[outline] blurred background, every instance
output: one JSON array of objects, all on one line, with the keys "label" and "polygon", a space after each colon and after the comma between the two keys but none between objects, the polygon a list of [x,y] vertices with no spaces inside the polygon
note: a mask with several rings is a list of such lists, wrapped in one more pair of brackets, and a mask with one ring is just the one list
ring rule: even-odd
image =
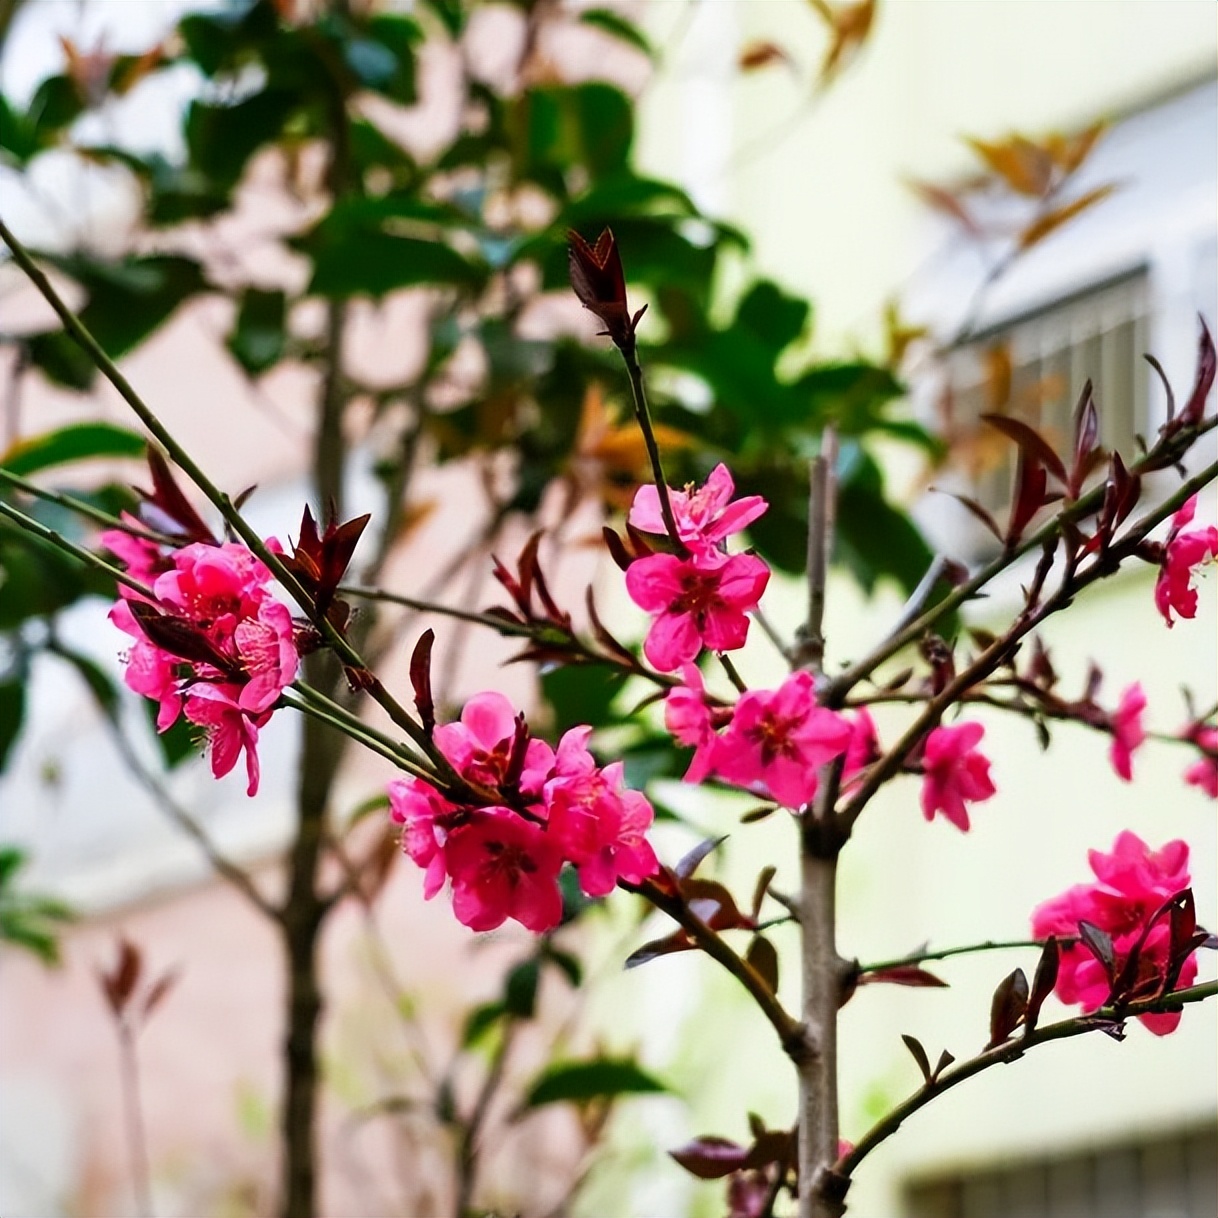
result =
[{"label": "blurred background", "polygon": [[[604,622],[632,643],[645,625],[596,545],[646,471],[623,376],[565,286],[565,231],[614,225],[634,299],[651,306],[639,336],[667,452],[679,476],[700,477],[720,458],[774,506],[751,540],[779,571],[769,613],[787,638],[800,620],[806,459],[830,419],[844,435],[842,531],[826,621],[832,663],[856,657],[891,623],[935,552],[974,565],[997,549],[971,514],[931,487],[968,493],[1000,517],[1009,502],[1010,455],[980,429],[985,410],[1015,413],[1063,445],[1083,381],[1094,381],[1106,445],[1129,453],[1165,419],[1164,394],[1141,355],[1154,352],[1179,395],[1191,385],[1200,313],[1213,330],[1218,296],[1218,28],[1207,0],[812,3],[807,0],[187,4],[171,0],[11,0],[0,4],[0,212],[188,451],[231,494],[256,485],[247,514],[264,535],[296,536],[302,503],[377,514],[356,562],[367,581],[428,603],[502,605],[489,556],[512,564],[534,527],[545,528],[544,570],[579,623],[590,581]],[[665,928],[622,899],[578,914],[540,949],[526,934],[470,935],[398,855],[375,800],[391,772],[375,758],[330,756],[283,714],[263,733],[263,790],[249,801],[238,775],[216,783],[188,740],[157,738],[119,679],[123,645],[96,580],[0,534],[0,816],[7,943],[0,944],[0,1210],[6,1216],[268,1214],[281,1204],[285,952],[304,951],[322,989],[317,1213],[358,1216],[481,1212],[639,1216],[723,1214],[723,1186],[684,1175],[664,1152],[702,1132],[748,1141],[747,1113],[787,1126],[796,1095],[781,1052],[733,982],[690,952],[622,973],[624,955]],[[1172,1036],[1084,1037],[982,1077],[934,1104],[867,1160],[850,1192],[851,1214],[975,1218],[1210,1218],[1218,1201],[1218,1022],[1212,1002],[1191,1008]],[[933,945],[1026,938],[1032,906],[1088,877],[1086,855],[1129,827],[1153,845],[1188,840],[1201,923],[1218,922],[1214,806],[1181,780],[1185,750],[1148,742],[1127,785],[1110,772],[1104,738],[1066,726],[1043,753],[1029,724],[983,717],[998,790],[967,834],[920,818],[912,779],[876,800],[843,858],[841,950],[866,961]],[[791,887],[794,840],[780,818],[740,827],[747,801],[681,789],[682,759],[624,684],[598,670],[507,665],[519,642],[415,607],[363,605],[360,630],[392,687],[424,627],[436,629],[436,691],[445,710],[494,685],[555,730],[585,721],[663,811],[656,845],[670,864],[702,836],[733,835],[709,866],[742,897],[766,862]],[[124,402],[87,368],[18,267],[0,263],[0,466],[116,511],[147,477]],[[1211,576],[1196,621],[1163,629],[1148,569],[1116,578],[1046,632],[1064,688],[1081,691],[1091,660],[1104,669],[1103,705],[1140,679],[1154,730],[1174,734],[1217,697],[1218,610]],[[985,954],[942,963],[951,990],[864,989],[842,1016],[843,1137],[855,1139],[919,1081],[899,1034],[963,1055],[984,1043],[989,992],[1013,962]],[[123,936],[139,948],[141,988],[175,978],[135,1033],[149,1196],[131,1185],[131,1057],[99,983]],[[535,1086],[555,1061],[630,1062],[669,1091],[648,1096],[640,1079],[538,1103]],[[781,679],[783,658],[756,630],[740,663],[752,684]],[[1018,603],[1019,568],[967,621],[998,626]],[[41,449],[32,439],[87,420],[108,424],[83,447]],[[312,938],[266,912],[300,897],[319,918]],[[326,849],[302,871],[299,827],[309,815],[325,825]],[[883,739],[901,720],[876,714]],[[797,1002],[794,966],[780,992]]]}]

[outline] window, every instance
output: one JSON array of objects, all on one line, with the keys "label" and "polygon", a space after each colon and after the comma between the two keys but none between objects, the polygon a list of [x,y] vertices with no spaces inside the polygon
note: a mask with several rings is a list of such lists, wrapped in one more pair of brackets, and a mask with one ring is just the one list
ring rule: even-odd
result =
[{"label": "window", "polygon": [[1147,272],[1140,269],[988,330],[949,355],[951,429],[966,440],[973,494],[981,504],[1001,518],[1010,500],[1014,466],[1013,445],[979,421],[984,413],[1011,414],[1039,430],[1068,462],[1074,409],[1087,379],[1092,381],[1101,417],[1101,444],[1130,456],[1135,449],[1135,437],[1152,431],[1149,415],[1150,369],[1142,357],[1149,347],[1149,297]]},{"label": "window", "polygon": [[1212,1127],[1138,1143],[1110,1146],[1088,1151],[967,1172],[914,1183],[906,1191],[906,1211],[910,1218],[1212,1218],[1218,1210],[1218,1133]]}]

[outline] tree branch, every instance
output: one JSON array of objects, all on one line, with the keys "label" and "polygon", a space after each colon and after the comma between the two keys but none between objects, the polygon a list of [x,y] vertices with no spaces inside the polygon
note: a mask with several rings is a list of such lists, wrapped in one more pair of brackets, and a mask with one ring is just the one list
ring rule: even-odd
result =
[{"label": "tree branch", "polygon": [[1150,999],[1146,999],[1116,1007],[1103,1007],[1089,1014],[1038,1027],[1031,1032],[1005,1042],[949,1069],[902,1102],[868,1131],[852,1150],[837,1161],[835,1171],[848,1178],[868,1154],[899,1129],[906,1119],[949,1089],[993,1066],[1014,1061],[1038,1045],[1087,1033],[1144,1014],[1170,1011],[1184,1004],[1198,1002],[1218,995],[1218,980]]}]

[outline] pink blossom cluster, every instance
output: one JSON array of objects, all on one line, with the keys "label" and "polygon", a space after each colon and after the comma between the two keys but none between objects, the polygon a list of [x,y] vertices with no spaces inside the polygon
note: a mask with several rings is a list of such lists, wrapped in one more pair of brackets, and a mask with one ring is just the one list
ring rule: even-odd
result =
[{"label": "pink blossom cluster", "polygon": [[[865,707],[850,717],[817,705],[814,679],[807,671],[796,671],[776,690],[747,691],[732,708],[715,705],[708,699],[699,670],[691,664],[682,667],[683,684],[672,688],[665,701],[665,723],[675,740],[695,750],[685,781],[698,782],[713,775],[795,810],[813,801],[818,787],[817,771],[828,762],[843,757],[841,782],[845,788],[880,756],[875,725]],[[928,734],[923,751],[922,810],[929,821],[939,812],[963,831],[970,827],[965,804],[986,800],[995,793],[988,760],[977,747],[985,731],[979,723],[966,723],[953,727],[937,727]]]},{"label": "pink blossom cluster", "polygon": [[[633,602],[655,617],[642,647],[647,658],[659,671],[672,672],[696,658],[703,648],[723,652],[740,649],[746,641],[749,612],[757,607],[771,574],[764,561],[751,554],[728,555],[725,541],[765,512],[767,504],[759,495],[733,500],[734,482],[722,463],[713,470],[703,487],[669,490],[670,503],[684,555],[657,553],[636,559],[626,571],[626,588]],[[644,485],[636,494],[628,519],[631,526],[643,532],[662,534],[666,531],[656,486]]]},{"label": "pink blossom cluster", "polygon": [[709,702],[698,668],[689,663],[682,667],[683,684],[672,689],[666,698],[665,723],[675,740],[696,750],[685,779],[694,783],[713,775],[792,809],[800,808],[816,797],[818,769],[838,757],[845,757],[843,780],[848,781],[875,759],[877,748],[874,726],[865,709],[852,719],[816,704],[814,677],[806,671],[795,671],[777,690],[750,690],[730,709]]},{"label": "pink blossom cluster", "polygon": [[109,615],[112,622],[135,640],[126,655],[125,682],[131,689],[160,703],[157,728],[164,732],[181,716],[204,731],[215,777],[226,775],[245,751],[249,796],[257,792],[260,771],[256,748],[260,729],[267,723],[281,692],[296,676],[298,657],[290,611],[268,589],[272,574],[244,545],[193,543],[166,555],[152,543],[115,529],[102,535],[102,543],[126,564],[129,574],[147,584],[154,596],[149,602],[125,586]]},{"label": "pink blossom cluster", "polygon": [[1170,628],[1173,624],[1173,612],[1181,618],[1192,619],[1197,615],[1198,592],[1192,583],[1198,566],[1218,558],[1218,525],[1184,531],[1195,515],[1197,497],[1193,496],[1181,507],[1172,520],[1168,537],[1164,545],[1160,569],[1154,592],[1155,603]]},{"label": "pink blossom cluster", "polygon": [[[1140,961],[1164,972],[1171,941],[1169,920],[1161,917],[1146,934],[1148,924],[1166,901],[1189,886],[1189,850],[1186,842],[1174,839],[1155,852],[1131,831],[1120,832],[1110,853],[1089,851],[1089,862],[1096,881],[1077,885],[1038,906],[1032,913],[1032,932],[1037,939],[1053,935],[1075,938],[1079,935],[1079,923],[1086,921],[1112,937],[1118,975],[1133,949],[1141,942]],[[1088,1012],[1099,1008],[1108,997],[1110,986],[1103,965],[1079,942],[1063,946],[1055,990],[1060,1000],[1067,1004],[1079,1003]],[[1158,1036],[1173,1032],[1182,1017],[1178,1011],[1138,1016],[1146,1027]],[[1180,987],[1192,985],[1198,971],[1195,957],[1187,958],[1177,980]]]},{"label": "pink blossom cluster", "polygon": [[430,900],[449,879],[456,918],[475,931],[493,930],[510,917],[538,934],[555,927],[562,917],[562,900],[557,878],[564,863],[574,865],[583,891],[593,898],[609,894],[620,880],[638,884],[657,871],[658,861],[645,835],[655,815],[643,794],[625,787],[622,763],[599,766],[588,749],[589,726],[574,727],[563,735],[556,750],[543,741],[524,736],[523,724],[504,695],[485,691],[466,703],[459,721],[436,728],[435,743],[460,776],[473,785],[501,795],[504,803],[473,808],[452,803],[433,785],[414,776],[396,780],[388,786],[392,818],[403,827],[402,848],[425,871],[424,894]]}]

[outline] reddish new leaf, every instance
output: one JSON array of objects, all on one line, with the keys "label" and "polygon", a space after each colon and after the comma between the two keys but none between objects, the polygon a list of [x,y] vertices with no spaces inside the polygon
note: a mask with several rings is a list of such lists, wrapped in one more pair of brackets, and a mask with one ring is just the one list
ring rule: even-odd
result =
[{"label": "reddish new leaf", "polygon": [[1081,492],[1084,481],[1090,471],[1099,440],[1099,417],[1092,390],[1092,383],[1089,378],[1085,383],[1074,413],[1073,424],[1073,458],[1068,487],[1071,498],[1077,498]]},{"label": "reddish new leaf", "polygon": [[756,920],[759,916],[763,902],[776,873],[776,868],[772,866],[766,866],[758,874],[753,893],[751,908],[752,917]]},{"label": "reddish new leaf", "polygon": [[948,988],[948,983],[932,973],[915,965],[899,965],[890,968],[867,972],[861,975],[858,981],[859,985],[884,983],[917,988]]},{"label": "reddish new leaf", "polygon": [[722,884],[716,881],[695,878],[681,880],[681,893],[691,911],[710,928],[715,930],[738,929],[751,929],[755,926],[754,920],[741,912],[729,890]]},{"label": "reddish new leaf", "polygon": [[1079,922],[1079,941],[1103,966],[1111,984],[1115,977],[1116,958],[1111,937],[1105,931],[1085,920]]},{"label": "reddish new leaf", "polygon": [[932,1074],[928,1057],[924,1048],[918,1039],[908,1034],[902,1034],[902,1039],[918,1066],[926,1083],[931,1082]]},{"label": "reddish new leaf", "polygon": [[219,650],[202,629],[186,619],[164,614],[151,605],[141,601],[129,600],[127,604],[147,638],[163,651],[192,663],[205,663],[239,678],[235,661]]},{"label": "reddish new leaf", "polygon": [[683,930],[678,930],[667,936],[645,943],[629,955],[624,962],[624,967],[631,970],[663,955],[690,950],[695,946]]},{"label": "reddish new leaf", "polygon": [[674,869],[677,876],[683,879],[687,879],[693,875],[703,860],[726,840],[726,835],[715,838],[704,839],[689,851],[679,860]]},{"label": "reddish new leaf", "polygon": [[762,935],[756,935],[750,943],[745,959],[760,975],[772,993],[777,993],[779,976],[779,961],[777,952],[772,943]]},{"label": "reddish new leaf", "polygon": [[637,323],[643,310],[631,317],[628,308],[623,267],[616,241],[611,231],[606,227],[592,246],[575,230],[568,231],[570,277],[573,290],[583,306],[595,315],[605,327],[605,332],[619,348],[625,350],[633,349]]},{"label": "reddish new leaf", "polygon": [[954,492],[948,491],[940,491],[962,504],[1000,543],[1003,539],[1001,530],[991,513],[972,497]]},{"label": "reddish new leaf", "polygon": [[1041,1007],[1055,986],[1059,970],[1060,956],[1060,949],[1056,936],[1050,936],[1044,944],[1035,972],[1024,1020],[1026,1030],[1030,1032],[1035,1028]]},{"label": "reddish new leaf", "polygon": [[623,571],[627,570],[633,560],[633,556],[628,551],[625,544],[617,532],[607,525],[602,527],[602,534],[611,557],[616,565]]},{"label": "reddish new leaf", "polygon": [[1201,325],[1197,366],[1194,385],[1191,394],[1180,415],[1181,422],[1187,425],[1195,426],[1201,423],[1207,398],[1215,380],[1216,370],[1216,355],[1214,343],[1204,319],[1200,317]]},{"label": "reddish new leaf", "polygon": [[1021,448],[1017,462],[1015,480],[1015,494],[1005,541],[1007,546],[1012,549],[1017,546],[1027,526],[1048,500],[1046,494],[1047,476],[1045,467],[1038,458]]},{"label": "reddish new leaf", "polygon": [[1048,443],[1036,430],[1021,420],[1005,415],[988,413],[981,416],[984,421],[1014,441],[1025,454],[1033,456],[1060,480],[1064,485],[1067,481],[1066,470],[1061,460]]},{"label": "reddish new leaf", "polygon": [[216,539],[175,480],[167,460],[159,450],[150,444],[146,453],[153,484],[153,493],[141,492],[146,501],[158,509],[174,525],[170,531],[179,533],[189,541],[216,544]]},{"label": "reddish new leaf", "polygon": [[121,1016],[137,985],[142,965],[141,952],[127,937],[121,937],[118,942],[118,954],[112,967],[107,971],[99,971],[98,976],[108,1004],[115,1016]]},{"label": "reddish new leaf", "polygon": [[993,994],[990,1022],[990,1038],[986,1048],[992,1048],[1008,1040],[1027,1010],[1029,995],[1029,989],[1026,977],[1022,970],[1018,968],[1001,981]]},{"label": "reddish new leaf", "polygon": [[411,656],[409,671],[415,702],[424,731],[430,736],[435,726],[435,709],[431,681],[431,657],[435,637],[434,630],[427,628],[420,637],[416,644]]},{"label": "reddish new leaf", "polygon": [[668,1152],[671,1157],[688,1172],[701,1179],[719,1179],[745,1168],[750,1154],[749,1149],[727,1139],[712,1135],[705,1135],[694,1139],[683,1146]]},{"label": "reddish new leaf", "polygon": [[[178,974],[176,970],[170,970],[161,976],[149,989],[142,1003],[141,1017],[146,1020],[161,1003],[178,979]],[[395,853],[399,852],[395,841]]]}]

